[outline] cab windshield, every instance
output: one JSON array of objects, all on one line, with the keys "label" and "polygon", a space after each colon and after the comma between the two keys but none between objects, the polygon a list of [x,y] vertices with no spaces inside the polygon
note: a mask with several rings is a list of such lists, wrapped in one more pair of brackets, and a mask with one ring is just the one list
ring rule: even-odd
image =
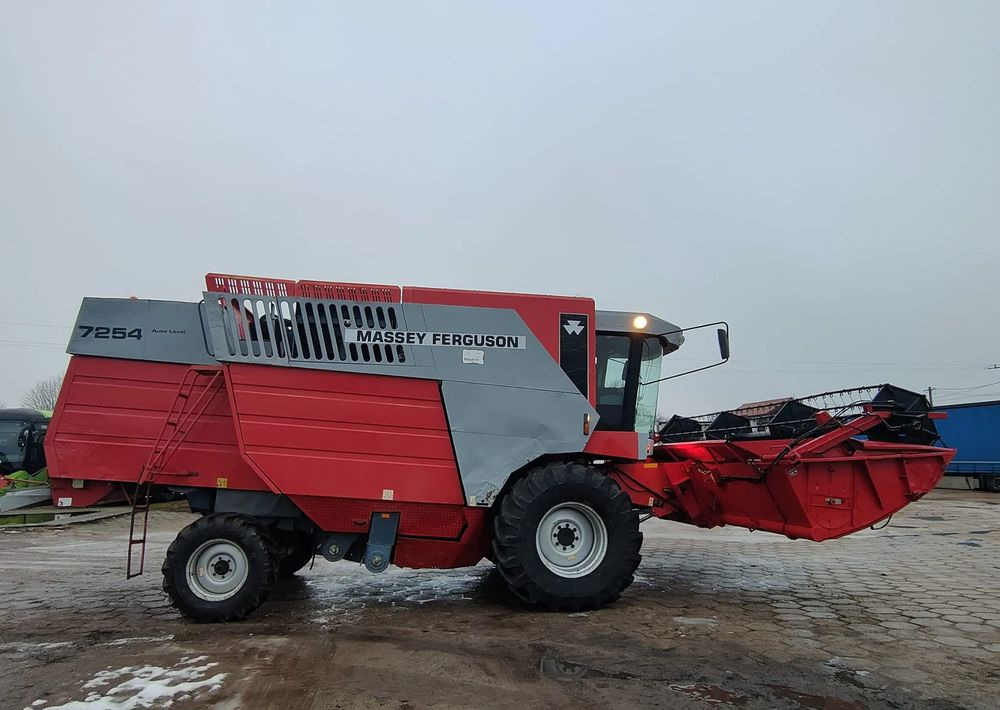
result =
[{"label": "cab windshield", "polygon": [[[654,381],[659,379],[661,370],[663,351],[661,343],[655,338],[645,338],[643,342],[643,348],[639,376],[639,384],[636,407],[636,416],[634,429],[640,433],[652,433],[655,427],[659,384]],[[644,386],[645,382],[654,382]]]}]

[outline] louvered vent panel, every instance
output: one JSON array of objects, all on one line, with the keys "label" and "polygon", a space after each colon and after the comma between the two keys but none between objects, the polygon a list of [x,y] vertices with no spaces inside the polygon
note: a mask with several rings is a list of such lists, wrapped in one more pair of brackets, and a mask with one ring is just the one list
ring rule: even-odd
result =
[{"label": "louvered vent panel", "polygon": [[346,342],[346,330],[399,330],[405,328],[399,306],[370,302],[364,303],[306,298],[263,298],[256,294],[235,293],[219,297],[216,302],[222,329],[212,329],[213,339],[225,342],[214,342],[216,355],[229,354],[221,359],[249,362],[294,364],[298,362],[360,363],[392,366],[405,365],[412,360],[410,346],[399,344]]}]

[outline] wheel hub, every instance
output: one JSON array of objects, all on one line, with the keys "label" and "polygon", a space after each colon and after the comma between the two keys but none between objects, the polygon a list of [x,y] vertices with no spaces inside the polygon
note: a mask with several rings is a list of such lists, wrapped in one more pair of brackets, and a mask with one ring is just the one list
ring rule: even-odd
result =
[{"label": "wheel hub", "polygon": [[556,505],[544,515],[536,531],[536,549],[543,565],[558,576],[566,578],[577,578],[587,575],[599,566],[606,555],[608,543],[607,529],[602,519],[590,506],[576,502],[565,502]]},{"label": "wheel hub", "polygon": [[216,539],[201,544],[190,556],[187,565],[187,579],[189,588],[198,597],[207,601],[222,601],[235,595],[243,586],[248,578],[249,566],[247,556],[240,546],[230,540]]},{"label": "wheel hub", "polygon": [[580,539],[579,529],[570,523],[565,523],[558,526],[553,536],[556,544],[560,546],[564,550],[576,547]]},{"label": "wheel hub", "polygon": [[232,567],[230,561],[227,559],[218,559],[212,566],[215,576],[222,577],[226,576],[230,571]]}]

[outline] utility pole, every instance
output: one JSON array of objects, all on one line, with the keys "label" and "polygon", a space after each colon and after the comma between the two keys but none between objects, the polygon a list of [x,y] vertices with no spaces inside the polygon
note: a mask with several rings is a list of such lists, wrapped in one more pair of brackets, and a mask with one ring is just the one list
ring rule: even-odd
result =
[{"label": "utility pole", "polygon": [[927,393],[928,403],[932,408],[933,406],[933,390],[934,388],[929,386],[927,389]]}]

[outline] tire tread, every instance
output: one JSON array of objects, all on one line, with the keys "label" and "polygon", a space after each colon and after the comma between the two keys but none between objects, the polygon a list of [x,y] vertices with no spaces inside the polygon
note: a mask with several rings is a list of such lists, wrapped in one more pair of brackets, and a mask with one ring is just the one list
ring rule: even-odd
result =
[{"label": "tire tread", "polygon": [[[264,527],[247,516],[231,513],[223,513],[204,516],[180,531],[168,549],[161,570],[163,577],[162,587],[170,599],[171,604],[186,617],[196,622],[219,622],[240,620],[247,617],[265,601],[279,574],[279,564],[274,544]],[[202,543],[214,537],[228,539],[243,546],[252,546],[257,550],[246,550],[249,559],[254,551],[259,552],[260,566],[260,579],[255,582],[252,568],[246,583],[239,593],[221,602],[209,602],[196,597],[187,588],[183,581],[186,574],[187,556]]]},{"label": "tire tread", "polygon": [[[527,603],[552,611],[571,611],[592,610],[616,601],[624,590],[634,581],[634,572],[641,560],[642,533],[638,530],[638,516],[629,498],[611,478],[583,464],[557,462],[539,467],[517,481],[501,502],[494,523],[493,555],[499,572],[514,594]],[[616,559],[610,556],[601,564],[617,564],[609,583],[598,589],[585,590],[583,594],[569,596],[559,593],[546,583],[547,575],[559,579],[538,562],[533,546],[526,546],[525,540],[528,535],[533,542],[538,521],[530,519],[532,502],[554,489],[581,485],[589,489],[606,504],[605,524],[618,535],[618,543],[625,553]],[[534,562],[525,556],[534,554]]]}]

